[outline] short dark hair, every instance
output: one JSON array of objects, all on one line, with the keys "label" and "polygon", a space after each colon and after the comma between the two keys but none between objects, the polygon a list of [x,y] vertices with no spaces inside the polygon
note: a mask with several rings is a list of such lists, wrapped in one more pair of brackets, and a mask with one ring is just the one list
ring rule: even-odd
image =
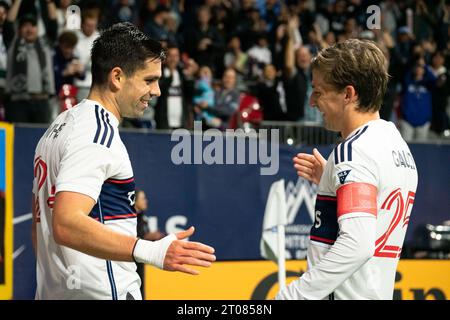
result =
[{"label": "short dark hair", "polygon": [[92,8],[84,11],[81,16],[81,22],[83,23],[88,19],[94,19],[98,21],[99,19],[99,17],[96,9],[94,8],[93,10]]},{"label": "short dark hair", "polygon": [[4,7],[6,11],[8,11],[10,7],[8,3],[7,2],[2,0],[1,2],[0,0],[0,7]]},{"label": "short dark hair", "polygon": [[70,31],[63,31],[58,38],[58,43],[61,45],[73,48],[74,47],[75,47],[78,42],[78,38],[76,34],[74,32]]},{"label": "short dark hair", "polygon": [[20,29],[24,24],[29,23],[30,23],[34,26],[37,26],[37,19],[35,15],[31,14],[26,14],[19,18],[19,22],[18,23]]},{"label": "short dark hair", "polygon": [[169,42],[167,45],[166,51],[169,51],[171,49],[178,49],[179,51],[179,47],[173,43]]},{"label": "short dark hair", "polygon": [[161,13],[167,13],[171,11],[165,6],[163,5],[158,5],[154,12],[153,11],[153,16],[156,16]]},{"label": "short dark hair", "polygon": [[108,75],[113,68],[119,67],[124,71],[125,75],[130,76],[138,69],[144,67],[146,60],[150,59],[163,61],[166,55],[162,45],[158,42],[150,38],[143,33],[135,26],[128,22],[116,24],[105,30],[101,34],[94,42],[91,50],[92,70],[92,85],[105,85]]},{"label": "short dark hair", "polygon": [[373,41],[354,39],[350,39],[343,42],[322,50],[318,54],[313,60],[312,65],[312,69],[320,72],[324,77],[325,82],[331,85],[338,90],[342,90],[348,85],[352,85],[355,89],[358,95],[358,103],[357,110],[364,112],[375,112],[379,110],[382,104],[389,78],[386,59],[383,53],[380,49]]}]

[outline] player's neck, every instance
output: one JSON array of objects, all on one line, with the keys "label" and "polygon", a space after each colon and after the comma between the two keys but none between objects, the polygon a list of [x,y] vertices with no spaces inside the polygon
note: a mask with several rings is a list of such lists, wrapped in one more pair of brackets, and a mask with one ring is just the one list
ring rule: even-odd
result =
[{"label": "player's neck", "polygon": [[374,113],[370,112],[357,112],[357,111],[352,113],[352,115],[348,116],[347,119],[344,124],[343,130],[341,130],[341,134],[344,139],[345,139],[356,129],[371,121],[380,119],[379,113],[378,111]]},{"label": "player's neck", "polygon": [[99,91],[96,87],[92,88],[87,98],[87,99],[91,100],[96,101],[102,105],[105,109],[113,114],[119,122],[120,122],[122,118],[120,114],[118,105],[113,95],[109,95],[103,90]]}]

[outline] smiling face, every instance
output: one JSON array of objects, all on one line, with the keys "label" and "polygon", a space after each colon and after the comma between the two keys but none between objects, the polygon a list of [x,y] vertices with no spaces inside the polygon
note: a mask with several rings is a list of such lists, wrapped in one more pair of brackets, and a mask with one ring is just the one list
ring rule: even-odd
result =
[{"label": "smiling face", "polygon": [[128,77],[123,74],[120,76],[124,77],[123,84],[116,96],[117,103],[122,117],[135,118],[141,117],[148,106],[150,101],[153,97],[157,97],[161,94],[158,82],[161,76],[161,61],[149,59],[145,63],[145,67],[137,70],[135,73]]},{"label": "smiling face", "polygon": [[311,107],[315,107],[322,113],[325,128],[332,131],[339,131],[343,130],[344,126],[345,112],[344,114],[345,106],[345,91],[339,92],[332,86],[326,83],[321,73],[317,70],[313,70],[312,77],[312,83],[313,91],[310,98],[310,103]]}]

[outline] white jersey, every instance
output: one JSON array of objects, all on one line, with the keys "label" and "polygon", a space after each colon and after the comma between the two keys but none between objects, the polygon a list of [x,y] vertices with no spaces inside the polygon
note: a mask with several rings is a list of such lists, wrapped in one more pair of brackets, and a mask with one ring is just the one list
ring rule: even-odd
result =
[{"label": "white jersey", "polygon": [[33,193],[35,197],[37,218],[37,286],[36,299],[123,299],[130,298],[129,292],[135,299],[142,299],[139,292],[140,279],[136,271],[136,263],[129,262],[106,261],[57,244],[53,238],[52,223],[53,205],[56,193],[62,191],[70,191],[84,194],[94,199],[96,203],[89,216],[115,231],[136,237],[136,214],[133,209],[135,188],[132,168],[127,151],[119,136],[118,127],[119,123],[115,116],[95,101],[83,100],[79,105],[60,114],[41,138],[35,151]]},{"label": "white jersey", "polygon": [[[315,207],[315,221],[310,234],[310,244],[307,255],[308,271],[276,297],[280,299],[392,299],[394,287],[396,271],[409,220],[417,186],[418,177],[415,163],[410,150],[393,123],[382,120],[375,120],[367,123],[350,134],[347,139],[335,147],[329,158],[320,182]],[[340,188],[360,186],[358,199],[343,199],[339,197]],[[364,191],[375,190],[376,204],[372,212],[364,209]],[[362,204],[361,208],[340,214],[343,202],[352,202]],[[372,249],[368,252],[354,250],[365,246]]]}]

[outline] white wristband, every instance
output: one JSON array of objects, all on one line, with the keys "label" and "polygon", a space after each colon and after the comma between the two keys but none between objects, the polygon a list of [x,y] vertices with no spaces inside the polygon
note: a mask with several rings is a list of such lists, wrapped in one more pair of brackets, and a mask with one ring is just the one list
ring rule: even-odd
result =
[{"label": "white wristband", "polygon": [[164,259],[167,251],[171,243],[175,240],[177,240],[176,234],[170,234],[159,241],[150,241],[138,239],[135,245],[133,252],[133,256],[136,262],[150,264],[155,266],[163,270]]}]

